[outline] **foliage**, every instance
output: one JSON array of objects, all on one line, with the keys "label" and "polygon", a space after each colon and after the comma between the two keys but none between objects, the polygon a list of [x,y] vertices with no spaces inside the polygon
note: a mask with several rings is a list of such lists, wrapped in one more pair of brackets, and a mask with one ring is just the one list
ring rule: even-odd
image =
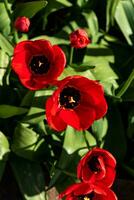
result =
[{"label": "foliage", "polygon": [[[76,182],[75,171],[77,163],[84,154],[90,149],[95,146],[107,149],[116,157],[119,168],[118,176],[121,177],[120,169],[124,169],[127,174],[134,178],[134,157],[133,153],[134,137],[134,73],[134,15],[134,0],[99,0],[59,0],[25,1],[5,0],[0,2],[0,89],[0,179],[4,178],[4,170],[7,163],[11,166],[12,172],[15,177],[23,197],[25,200],[47,199],[46,191],[55,186],[59,192],[71,183]],[[85,131],[77,131],[70,126],[64,131],[59,133],[51,129],[46,122],[45,109],[45,103],[47,99],[53,92],[56,88],[52,87],[36,91],[30,91],[22,86],[17,76],[11,69],[11,61],[14,47],[17,43],[28,39],[32,40],[41,39],[47,39],[53,44],[58,44],[62,48],[66,55],[67,61],[67,65],[59,79],[60,80],[70,75],[81,75],[91,79],[99,81],[103,85],[109,109],[107,115],[99,120],[95,121],[91,128]],[[69,34],[80,27],[84,28],[93,42],[87,48],[74,50],[73,64],[69,64],[70,52]],[[20,33],[15,30],[13,25],[15,18],[20,15],[24,15],[30,18],[31,22],[30,31],[27,33]]]}]

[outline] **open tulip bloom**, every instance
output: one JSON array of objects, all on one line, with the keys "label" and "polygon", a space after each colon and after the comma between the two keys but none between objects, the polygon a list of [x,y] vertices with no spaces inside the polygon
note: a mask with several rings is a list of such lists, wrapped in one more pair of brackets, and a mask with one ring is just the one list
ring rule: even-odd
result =
[{"label": "open tulip bloom", "polygon": [[111,153],[103,149],[99,148],[94,148],[86,154],[80,161],[77,168],[77,177],[83,181],[83,182],[98,183],[103,183],[105,186],[110,187],[111,187],[115,178],[115,171],[116,161],[114,157],[113,157]]},{"label": "open tulip bloom", "polygon": [[64,191],[61,194],[60,192],[59,198],[67,197],[64,199],[69,200],[117,200],[117,198],[114,192],[108,188],[103,186],[103,185],[92,184],[81,182],[83,183],[77,183],[70,186]]},{"label": "open tulip bloom", "polygon": [[94,121],[95,120],[99,119],[105,115],[107,110],[107,105],[106,101],[104,97],[104,92],[102,86],[96,81],[91,80],[82,76],[69,76],[61,81],[57,82],[58,89],[54,92],[52,96],[47,100],[46,105],[46,115],[48,123],[52,128],[58,131],[62,131],[62,130],[66,129],[67,125],[69,125],[73,127],[78,130],[85,130],[89,128]]},{"label": "open tulip bloom", "polygon": [[22,84],[27,88],[31,90],[36,90],[41,89],[52,83],[62,72],[65,66],[66,62],[66,58],[64,53],[61,48],[56,45],[52,46],[50,42],[46,40],[39,40],[31,41],[27,40],[29,41],[25,41],[18,43],[14,49],[14,53],[12,61],[12,69],[15,71],[19,78]]}]

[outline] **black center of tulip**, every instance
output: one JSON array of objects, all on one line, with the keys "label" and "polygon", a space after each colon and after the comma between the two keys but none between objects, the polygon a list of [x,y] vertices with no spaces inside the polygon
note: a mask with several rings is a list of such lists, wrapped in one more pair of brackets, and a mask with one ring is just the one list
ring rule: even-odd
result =
[{"label": "black center of tulip", "polygon": [[82,195],[78,196],[78,200],[93,200],[94,194],[94,192],[90,192],[92,193],[86,195]]},{"label": "black center of tulip", "polygon": [[64,88],[60,94],[60,98],[59,102],[60,100],[60,105],[65,108],[70,109],[72,109],[79,105],[80,101],[80,94],[79,90],[76,89],[72,87],[68,87]]},{"label": "black center of tulip", "polygon": [[36,74],[40,74],[39,75],[47,73],[49,69],[50,65],[50,64],[47,58],[43,55],[38,55],[40,56],[33,56],[32,60],[31,58],[30,66],[31,70]]},{"label": "black center of tulip", "polygon": [[88,165],[91,171],[95,172],[99,172],[101,168],[100,169],[100,164],[98,160],[98,157],[97,156],[93,156],[88,162]]}]

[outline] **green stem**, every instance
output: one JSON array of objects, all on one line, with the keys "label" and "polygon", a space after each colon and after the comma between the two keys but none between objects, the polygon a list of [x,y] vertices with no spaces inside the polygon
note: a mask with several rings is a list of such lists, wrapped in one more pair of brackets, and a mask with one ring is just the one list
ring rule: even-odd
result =
[{"label": "green stem", "polygon": [[130,85],[134,78],[134,69],[133,69],[130,75],[127,80],[122,87],[116,96],[117,98],[121,98],[121,97],[126,91]]},{"label": "green stem", "polygon": [[19,38],[18,33],[15,29],[13,30],[14,34],[14,41],[16,45],[19,41]]},{"label": "green stem", "polygon": [[5,8],[10,19],[12,20],[12,16],[10,10],[8,3],[8,0],[4,0],[4,2]]},{"label": "green stem", "polygon": [[74,49],[75,48],[71,47],[70,52],[70,59],[69,63],[71,66],[73,59],[73,55]]}]

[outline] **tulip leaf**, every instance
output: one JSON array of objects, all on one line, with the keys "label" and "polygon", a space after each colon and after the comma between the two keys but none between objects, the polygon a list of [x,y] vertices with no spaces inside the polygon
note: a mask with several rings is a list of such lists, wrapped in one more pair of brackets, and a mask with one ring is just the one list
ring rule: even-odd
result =
[{"label": "tulip leaf", "polygon": [[40,164],[33,162],[31,162],[22,158],[20,158],[16,156],[14,156],[10,162],[12,169],[17,181],[21,192],[25,200],[44,200],[45,198],[45,191],[44,193],[45,185],[44,174]]},{"label": "tulip leaf", "polygon": [[133,2],[131,1],[125,0],[127,1],[119,1],[115,14],[115,18],[117,23],[121,30],[129,45],[132,45],[134,42],[133,36],[134,28],[134,19],[133,15],[134,9]]},{"label": "tulip leaf", "polygon": [[27,128],[25,124],[19,123],[15,129],[14,133],[13,138],[12,146],[11,147],[13,152],[22,157],[30,159],[33,159],[35,148],[36,150],[36,146],[39,140],[39,135],[31,129]]},{"label": "tulip leaf", "polygon": [[72,5],[71,2],[70,2],[67,0],[58,0],[56,1],[64,5],[64,6],[68,6],[67,7]]},{"label": "tulip leaf", "polygon": [[47,5],[47,1],[43,1],[45,0],[41,1],[35,1],[22,3],[18,3],[14,11],[14,15],[16,19],[18,16],[25,16],[31,18],[39,11]]},{"label": "tulip leaf", "polygon": [[96,146],[96,141],[94,137],[92,136],[90,132],[86,131],[78,131],[73,128],[70,126],[68,126],[65,132],[63,147],[63,151],[62,152],[59,160],[58,165],[60,169],[55,171],[55,173],[50,183],[50,186],[54,184],[58,181],[64,177],[63,175],[64,170],[69,170],[67,171],[73,173],[76,169],[77,164],[81,157],[82,156],[86,153],[87,153],[89,149],[88,148]]},{"label": "tulip leaf", "polygon": [[134,107],[132,107],[131,111],[129,113],[128,121],[128,125],[127,134],[130,139],[133,139],[134,137]]},{"label": "tulip leaf", "polygon": [[[8,36],[9,32],[10,34],[10,28],[11,30],[10,25],[10,20],[7,12],[5,8],[5,6],[3,2],[0,2],[0,20],[1,18],[0,27],[0,32],[6,36]],[[12,7],[10,5],[9,3],[9,7]]]},{"label": "tulip leaf", "polygon": [[20,107],[12,106],[13,105],[8,105],[2,104],[4,105],[0,105],[0,118],[7,118],[12,117],[17,115],[21,115],[27,113],[28,111],[28,109]]},{"label": "tulip leaf", "polygon": [[69,44],[69,40],[68,40],[61,38],[59,40],[59,37],[54,36],[56,37],[51,36],[41,35],[42,36],[38,36],[31,39],[34,41],[35,40],[42,39],[51,41],[52,45],[56,45],[65,44]]},{"label": "tulip leaf", "polygon": [[51,94],[52,96],[53,90],[52,88],[48,88],[48,89],[36,91],[35,93],[31,93],[30,91],[30,93],[26,95],[25,99],[22,102],[22,106],[24,103],[28,103],[29,104],[30,102],[24,102],[28,100],[27,98],[30,98],[32,102],[31,102],[31,106],[28,113],[27,114],[22,120],[22,122],[33,124],[36,124],[45,119],[45,103],[47,99]]},{"label": "tulip leaf", "polygon": [[0,47],[10,56],[12,56],[13,52],[13,47],[9,41],[8,41],[4,35],[3,36],[1,32],[0,35]]},{"label": "tulip leaf", "polygon": [[110,27],[110,25],[113,25],[114,21],[115,14],[117,6],[120,0],[109,0],[107,1],[106,10],[106,31],[108,31]]},{"label": "tulip leaf", "polygon": [[8,155],[10,151],[9,146],[8,140],[7,139],[5,135],[1,132],[0,133],[0,181],[1,179],[3,174],[7,159],[8,159]]},{"label": "tulip leaf", "polygon": [[101,142],[105,135],[106,135],[108,128],[108,120],[105,118],[101,118],[101,119],[94,121],[93,125],[92,126],[92,130],[94,134],[95,138],[96,136],[97,141]]},{"label": "tulip leaf", "polygon": [[[86,77],[90,79],[95,80],[95,78],[93,74],[92,74],[90,70],[89,69],[88,71],[86,67],[86,70],[83,71],[80,69],[83,67],[78,67],[78,70],[75,66],[75,68],[69,66],[65,68],[63,72],[59,78],[59,80],[61,80],[66,77],[72,75],[78,75]],[[90,67],[88,68],[90,69]]]},{"label": "tulip leaf", "polygon": [[85,18],[86,21],[90,31],[90,33],[92,37],[92,42],[96,42],[97,41],[100,34],[99,31],[98,20],[96,14],[92,11],[88,12],[89,13],[84,12],[82,13]]}]

